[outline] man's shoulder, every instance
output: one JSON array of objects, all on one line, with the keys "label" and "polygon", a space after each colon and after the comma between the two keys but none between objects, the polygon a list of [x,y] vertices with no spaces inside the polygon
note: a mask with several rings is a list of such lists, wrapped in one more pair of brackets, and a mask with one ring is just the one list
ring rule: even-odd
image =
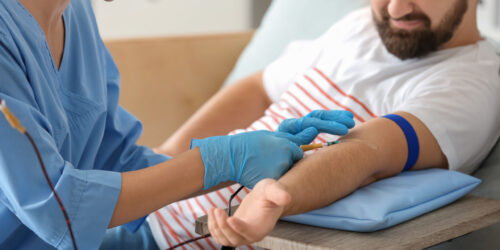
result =
[{"label": "man's shoulder", "polygon": [[356,26],[359,26],[363,24],[370,23],[372,20],[372,16],[371,7],[364,7],[357,9],[349,13],[337,22],[332,25],[330,29],[330,30],[336,28],[348,28]]},{"label": "man's shoulder", "polygon": [[366,31],[370,31],[374,30],[372,14],[371,7],[362,7],[351,12],[345,16],[340,20],[332,25],[322,36],[332,39],[348,40],[354,37],[358,37],[362,34],[366,34]]},{"label": "man's shoulder", "polygon": [[483,39],[485,40],[482,40],[477,43],[478,49],[478,56],[480,59],[485,58],[487,58],[495,60],[500,61],[500,44],[493,40],[487,39]]},{"label": "man's shoulder", "polygon": [[476,43],[443,51],[436,52],[436,57],[443,57],[442,63],[439,65],[442,67],[448,68],[449,70],[453,70],[459,68],[464,68],[469,70],[466,71],[485,70],[491,70],[497,73],[500,66],[500,58],[497,54],[497,52],[492,44],[485,40],[481,40]]}]

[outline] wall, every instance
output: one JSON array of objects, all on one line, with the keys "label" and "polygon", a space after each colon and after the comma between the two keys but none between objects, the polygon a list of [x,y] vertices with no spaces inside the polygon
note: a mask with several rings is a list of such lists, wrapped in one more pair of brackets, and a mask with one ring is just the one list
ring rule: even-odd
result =
[{"label": "wall", "polygon": [[494,39],[498,42],[500,42],[500,0],[482,0],[482,4],[479,5],[478,12],[478,21],[481,31],[486,35]]},{"label": "wall", "polygon": [[261,22],[262,18],[267,10],[271,3],[271,0],[252,0],[252,27],[259,27],[259,26]]},{"label": "wall", "polygon": [[133,37],[149,37],[205,33],[220,33],[247,30],[251,28],[251,6],[252,0],[116,0],[112,2],[106,2],[103,0],[93,0],[94,8],[101,33],[104,39],[128,38]]},{"label": "wall", "polygon": [[[116,0],[112,2],[106,2],[102,0],[93,0],[96,14],[102,35],[105,39],[175,35],[206,33],[220,33],[247,30],[258,26],[261,18],[271,0]],[[500,42],[500,0],[483,0],[478,9],[478,19],[482,32]]]}]

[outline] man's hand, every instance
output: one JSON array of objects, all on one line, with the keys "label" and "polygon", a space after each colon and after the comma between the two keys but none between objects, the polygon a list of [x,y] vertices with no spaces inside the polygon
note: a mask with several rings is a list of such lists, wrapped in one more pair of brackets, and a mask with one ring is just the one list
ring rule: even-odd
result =
[{"label": "man's hand", "polygon": [[238,209],[233,216],[228,218],[228,216],[224,210],[220,208],[213,208],[209,211],[208,218],[208,226],[212,236],[219,244],[230,246],[236,246],[250,244],[262,240],[265,236],[271,232],[282,213],[285,206],[291,202],[291,196],[280,183],[272,179],[266,179],[259,182],[252,191],[245,198]]}]

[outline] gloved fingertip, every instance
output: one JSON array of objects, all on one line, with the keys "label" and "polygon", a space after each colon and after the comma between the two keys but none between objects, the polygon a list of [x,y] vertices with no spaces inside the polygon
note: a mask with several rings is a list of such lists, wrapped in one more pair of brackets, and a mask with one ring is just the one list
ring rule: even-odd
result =
[{"label": "gloved fingertip", "polygon": [[343,110],[345,114],[351,118],[354,118],[354,114],[352,112],[345,110]]},{"label": "gloved fingertip", "polygon": [[284,129],[285,125],[283,123],[287,120],[283,120],[279,125],[277,129],[276,128],[276,132],[284,132]]},{"label": "gloved fingertip", "polygon": [[342,110],[341,116],[339,118],[338,122],[342,123],[343,124],[349,128],[353,128],[355,125],[354,116],[352,112],[348,111]]},{"label": "gloved fingertip", "polygon": [[319,134],[319,130],[317,128],[313,127],[309,127],[305,129],[302,133],[304,133],[306,135],[314,136],[314,138]]},{"label": "gloved fingertip", "polygon": [[339,131],[338,134],[341,135],[346,135],[348,132],[348,127],[344,126],[340,126],[342,127],[339,127]]},{"label": "gloved fingertip", "polygon": [[312,111],[305,116],[305,117],[309,118],[307,117],[316,117],[318,114],[319,113],[324,110],[314,110]]},{"label": "gloved fingertip", "polygon": [[346,135],[348,132],[348,127],[343,124],[335,122],[328,127],[321,130],[321,132],[330,134],[335,135]]},{"label": "gloved fingertip", "polygon": [[350,120],[347,125],[346,123],[346,126],[350,129],[354,127],[355,125],[355,121],[354,120]]},{"label": "gloved fingertip", "polygon": [[292,158],[293,156],[293,161],[296,162],[302,159],[304,155],[304,153],[302,149],[300,147],[293,143],[291,143],[293,147],[293,153]]},{"label": "gloved fingertip", "polygon": [[318,136],[319,132],[319,131],[317,128],[313,127],[308,127],[296,135],[294,136],[298,139],[297,140],[296,142],[301,145],[309,144],[310,143]]},{"label": "gloved fingertip", "polygon": [[301,122],[299,122],[299,119],[286,119],[282,121],[278,127],[277,131],[282,132],[293,134],[294,134],[301,130],[299,127]]}]

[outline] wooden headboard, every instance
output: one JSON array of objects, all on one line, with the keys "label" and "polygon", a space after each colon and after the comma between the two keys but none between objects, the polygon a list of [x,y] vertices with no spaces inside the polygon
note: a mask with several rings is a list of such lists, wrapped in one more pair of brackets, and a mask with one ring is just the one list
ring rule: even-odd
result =
[{"label": "wooden headboard", "polygon": [[121,89],[120,104],[142,121],[144,126],[144,132],[138,143],[147,146],[156,147],[164,141],[210,97],[217,91],[233,67],[238,57],[251,38],[253,32],[229,34],[137,39],[106,41],[107,46],[114,58],[121,73]]}]

